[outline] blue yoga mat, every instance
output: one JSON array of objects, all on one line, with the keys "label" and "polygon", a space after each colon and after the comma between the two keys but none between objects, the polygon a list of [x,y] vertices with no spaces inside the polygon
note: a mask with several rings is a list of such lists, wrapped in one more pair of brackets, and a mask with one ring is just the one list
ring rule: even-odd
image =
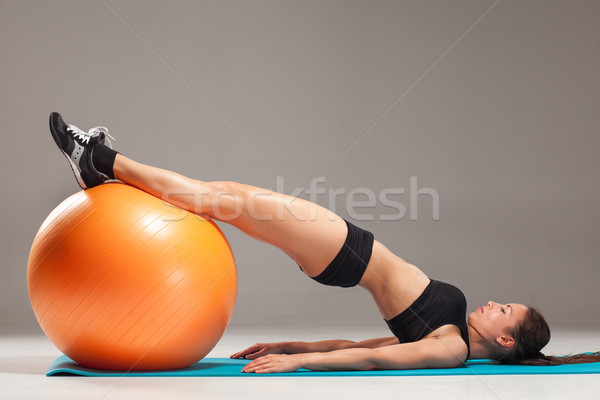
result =
[{"label": "blue yoga mat", "polygon": [[361,371],[337,371],[331,372],[311,371],[304,369],[289,373],[259,374],[240,372],[244,365],[251,360],[222,358],[206,358],[188,368],[176,370],[142,371],[136,372],[97,370],[81,366],[65,356],[58,357],[47,371],[47,376],[84,376],[107,377],[123,376],[134,377],[239,377],[276,376],[296,377],[335,376],[423,376],[446,375],[499,375],[544,374],[600,374],[600,363],[572,364],[550,366],[498,365],[492,360],[483,359],[477,360],[468,360],[466,365],[457,368],[437,369],[391,370]]}]

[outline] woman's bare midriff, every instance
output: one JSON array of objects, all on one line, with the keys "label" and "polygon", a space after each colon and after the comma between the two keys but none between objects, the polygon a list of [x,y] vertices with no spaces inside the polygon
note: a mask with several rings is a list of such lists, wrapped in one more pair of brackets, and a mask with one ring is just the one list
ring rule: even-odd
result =
[{"label": "woman's bare midriff", "polygon": [[375,240],[370,261],[359,285],[370,292],[383,318],[389,320],[407,309],[423,292],[431,280],[419,268],[405,261],[394,254],[381,243]]},{"label": "woman's bare midriff", "polygon": [[[407,262],[394,254],[382,244],[375,240],[373,247],[372,255],[367,268],[359,285],[369,291],[374,299],[376,305],[384,319],[389,320],[406,310],[423,292],[431,280],[416,266]],[[439,327],[422,338],[439,338],[452,336],[461,337],[459,327],[450,323]]]}]

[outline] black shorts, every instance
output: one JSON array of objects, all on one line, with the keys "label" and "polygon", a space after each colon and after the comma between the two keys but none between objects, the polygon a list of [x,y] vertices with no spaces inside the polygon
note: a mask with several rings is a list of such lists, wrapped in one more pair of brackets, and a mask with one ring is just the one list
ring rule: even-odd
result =
[{"label": "black shorts", "polygon": [[374,240],[374,235],[370,232],[356,226],[344,219],[348,228],[347,236],[341,249],[332,261],[320,275],[311,278],[320,283],[329,286],[351,287],[356,286],[360,281],[368,265],[371,256]]}]

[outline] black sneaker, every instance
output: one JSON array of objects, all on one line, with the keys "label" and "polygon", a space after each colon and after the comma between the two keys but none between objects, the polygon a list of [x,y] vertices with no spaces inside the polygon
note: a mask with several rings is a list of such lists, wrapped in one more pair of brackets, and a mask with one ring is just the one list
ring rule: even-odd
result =
[{"label": "black sneaker", "polygon": [[54,112],[50,114],[49,123],[50,130],[56,144],[69,161],[73,172],[78,183],[83,190],[89,188],[99,185],[110,178],[106,175],[101,173],[94,168],[92,161],[92,153],[95,146],[99,144],[104,144],[108,130],[104,127],[95,127],[86,132],[73,125],[69,125],[64,122],[60,114]]}]

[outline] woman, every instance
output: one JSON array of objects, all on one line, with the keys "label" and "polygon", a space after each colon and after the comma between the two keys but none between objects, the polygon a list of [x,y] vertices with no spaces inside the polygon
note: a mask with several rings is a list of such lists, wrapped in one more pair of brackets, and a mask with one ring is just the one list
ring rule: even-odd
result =
[{"label": "woman", "polygon": [[54,140],[70,163],[79,184],[84,190],[115,178],[191,212],[231,224],[255,239],[272,244],[289,255],[309,277],[325,285],[350,287],[358,285],[369,291],[394,336],[355,342],[344,340],[257,344],[231,357],[253,359],[242,371],[258,373],[288,372],[303,368],[315,370],[358,370],[381,369],[448,368],[463,366],[467,359],[490,358],[506,363],[545,364],[600,361],[600,355],[579,355],[559,359],[543,355],[539,352],[549,341],[550,333],[547,323],[536,309],[517,303],[501,304],[491,301],[471,312],[465,321],[466,301],[462,292],[452,285],[429,278],[418,268],[395,255],[368,232],[355,226],[332,212],[312,202],[240,183],[223,181],[209,182],[199,181],[165,170],[135,162],[105,145],[107,130],[100,126],[86,133],[73,125],[67,125],[58,113],[51,113],[50,128]]}]

